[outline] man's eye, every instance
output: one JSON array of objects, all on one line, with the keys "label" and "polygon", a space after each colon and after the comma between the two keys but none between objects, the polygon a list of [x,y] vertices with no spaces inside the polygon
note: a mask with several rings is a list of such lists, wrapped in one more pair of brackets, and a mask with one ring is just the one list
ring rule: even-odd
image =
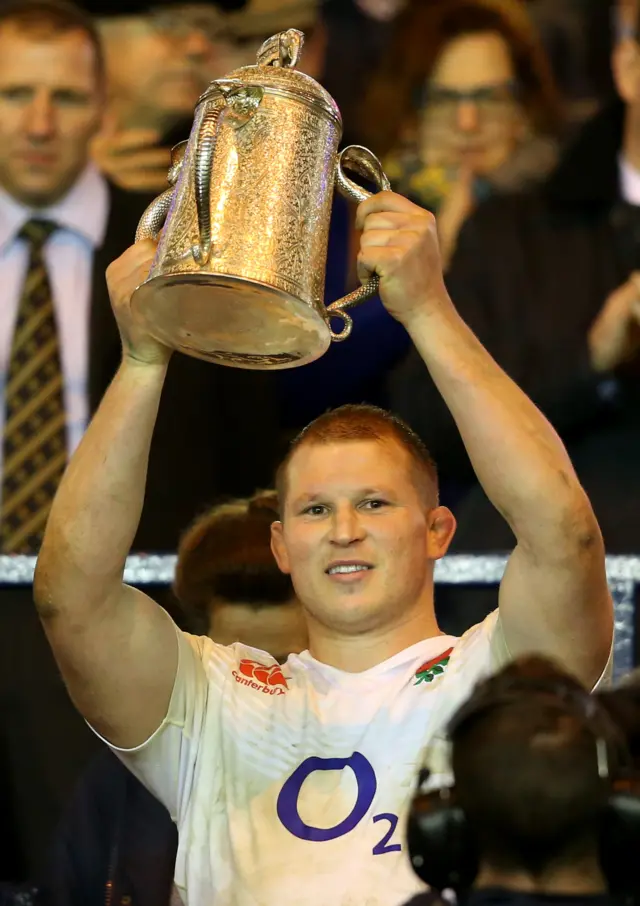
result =
[{"label": "man's eye", "polygon": [[324,505],[320,505],[316,504],[309,507],[305,509],[304,513],[305,515],[318,516],[322,515],[326,512],[326,508]]},{"label": "man's eye", "polygon": [[6,100],[13,101],[24,101],[29,99],[32,94],[31,90],[26,86],[16,86],[14,87],[8,87],[0,89],[0,97]]},{"label": "man's eye", "polygon": [[89,101],[89,97],[83,93],[69,90],[56,92],[55,97],[56,102],[62,106],[73,107],[79,107],[86,106]]},{"label": "man's eye", "polygon": [[368,509],[379,509],[383,508],[387,505],[387,501],[380,499],[372,499],[364,502],[363,506]]}]

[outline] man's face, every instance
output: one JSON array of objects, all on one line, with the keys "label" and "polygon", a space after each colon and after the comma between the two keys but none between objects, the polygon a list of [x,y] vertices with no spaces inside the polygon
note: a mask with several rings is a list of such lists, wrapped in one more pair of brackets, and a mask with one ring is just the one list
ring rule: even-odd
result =
[{"label": "man's face", "polygon": [[514,95],[515,74],[507,45],[499,34],[488,32],[463,36],[448,43],[440,55],[427,88],[427,98],[423,114],[421,139],[425,158],[429,164],[454,168],[465,166],[481,176],[487,174],[507,161],[523,134],[524,114]]},{"label": "man's face", "polygon": [[640,5],[639,0],[618,0],[614,10],[614,34],[615,40],[612,58],[612,67],[617,91],[625,103],[637,114],[640,110],[640,44],[638,40],[638,33],[640,14]]},{"label": "man's face", "polygon": [[102,97],[96,66],[95,52],[89,39],[79,30],[44,36],[17,28],[13,23],[0,24],[0,185],[11,195],[25,204],[40,207],[53,203],[69,190],[89,160],[89,143],[100,126]]},{"label": "man's face", "polygon": [[281,570],[291,574],[296,593],[311,620],[334,631],[348,634],[370,631],[399,624],[418,607],[428,608],[431,602],[433,560],[443,555],[453,532],[453,516],[448,524],[451,530],[443,532],[439,517],[448,512],[443,508],[429,509],[415,484],[410,456],[395,440],[359,441],[301,446],[294,455],[287,470],[287,490],[283,522],[273,526],[273,550]]},{"label": "man's face", "polygon": [[164,128],[176,120],[192,114],[198,98],[217,72],[216,63],[219,47],[220,18],[213,7],[203,4],[175,4],[141,16],[127,16],[105,23],[104,32],[109,84],[113,96],[127,108],[131,120],[127,126]]}]

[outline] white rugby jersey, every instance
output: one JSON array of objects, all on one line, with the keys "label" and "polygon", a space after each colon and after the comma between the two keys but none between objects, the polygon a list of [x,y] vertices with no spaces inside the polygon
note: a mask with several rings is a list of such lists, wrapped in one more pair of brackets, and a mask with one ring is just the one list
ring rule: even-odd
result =
[{"label": "white rugby jersey", "polygon": [[427,750],[477,682],[503,664],[508,657],[496,611],[459,639],[443,636],[426,639],[362,673],[346,673],[316,661],[308,652],[291,656],[281,668],[269,654],[238,644],[228,647],[178,631],[179,665],[168,713],[161,727],[145,744],[133,750],[113,750],[168,809],[180,832],[175,882],[185,906],[399,906],[423,889],[409,863],[404,836],[408,809]]}]

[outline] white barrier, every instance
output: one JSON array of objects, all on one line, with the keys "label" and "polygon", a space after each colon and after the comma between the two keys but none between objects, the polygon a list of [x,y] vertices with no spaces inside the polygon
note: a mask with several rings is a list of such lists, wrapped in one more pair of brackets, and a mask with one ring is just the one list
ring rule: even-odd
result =
[{"label": "white barrier", "polygon": [[[607,574],[615,609],[614,679],[623,675],[634,667],[635,607],[634,597],[636,585],[640,585],[640,556],[608,556],[607,561]],[[467,555],[462,554],[448,556],[436,565],[435,578],[437,584],[472,585],[497,585],[501,579],[507,560],[507,555]],[[124,578],[126,582],[133,585],[169,585],[173,579],[176,561],[176,555],[150,555],[138,554],[128,557]],[[33,580],[35,557],[14,555],[0,555],[0,585],[30,585]]]}]

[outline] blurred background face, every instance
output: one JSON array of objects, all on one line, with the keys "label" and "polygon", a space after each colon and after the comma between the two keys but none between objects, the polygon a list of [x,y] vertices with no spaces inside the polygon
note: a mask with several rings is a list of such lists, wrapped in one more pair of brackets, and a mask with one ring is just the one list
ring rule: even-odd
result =
[{"label": "blurred background face", "polygon": [[110,96],[121,105],[127,120],[125,126],[164,128],[181,118],[192,114],[198,98],[213,78],[220,76],[221,55],[225,50],[220,34],[221,17],[214,7],[203,5],[177,4],[142,15],[105,20],[102,27],[107,65]]},{"label": "blurred background face", "polygon": [[274,529],[274,550],[280,568],[291,574],[296,593],[311,620],[336,632],[349,634],[391,627],[400,623],[419,606],[428,610],[432,582],[431,515],[416,485],[409,455],[395,440],[359,441],[302,446],[294,455],[288,467],[285,515],[281,529]]},{"label": "blurred background face", "polygon": [[638,41],[638,29],[640,14],[638,0],[620,0],[616,6],[614,20],[616,41],[613,54],[612,66],[616,88],[621,98],[633,111],[635,121],[640,117],[640,45]]},{"label": "blurred background face", "polygon": [[526,118],[515,96],[515,74],[508,47],[500,35],[488,32],[463,36],[452,41],[444,48],[437,61],[430,81],[426,87],[426,99],[422,117],[420,138],[423,160],[433,166],[457,168],[466,166],[478,175],[486,175],[507,161],[523,136]]},{"label": "blurred background face", "polygon": [[89,39],[80,30],[48,35],[21,29],[10,22],[0,24],[0,185],[14,197],[25,204],[37,207],[52,204],[68,191],[86,165],[89,157],[89,144],[100,126],[102,97],[94,50]]},{"label": "blurred background face", "polygon": [[[318,16],[312,21],[294,22],[288,21],[283,17],[282,21],[273,25],[275,32],[293,27],[303,32],[304,38],[303,50],[295,69],[321,81],[324,74],[328,45],[328,31],[325,23]],[[258,51],[264,42],[271,36],[271,32],[245,37],[230,38],[219,42],[218,67],[221,71],[216,73],[212,78],[217,78],[238,67],[255,64]]]}]

